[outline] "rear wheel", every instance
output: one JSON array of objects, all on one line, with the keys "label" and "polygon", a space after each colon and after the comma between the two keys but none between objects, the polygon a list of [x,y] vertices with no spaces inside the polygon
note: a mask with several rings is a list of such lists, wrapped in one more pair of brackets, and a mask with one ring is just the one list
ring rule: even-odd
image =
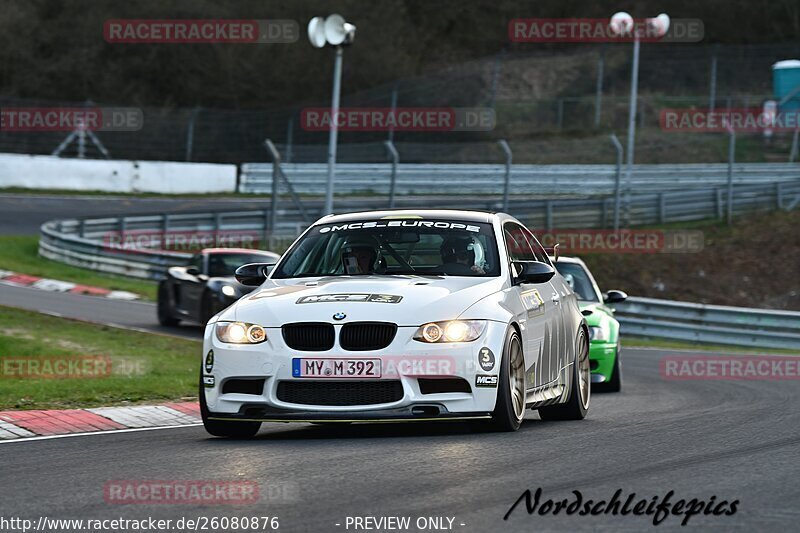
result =
[{"label": "rear wheel", "polygon": [[570,386],[570,394],[566,403],[544,407],[538,409],[540,417],[544,420],[579,420],[585,418],[588,411],[591,391],[590,381],[589,346],[586,332],[581,327],[576,338],[575,355],[575,360],[572,366],[572,380]]},{"label": "rear wheel", "polygon": [[209,420],[210,414],[206,404],[205,389],[202,378],[202,370],[199,386],[199,401],[202,421],[205,428],[208,433],[215,436],[242,439],[251,438],[257,434],[261,426],[261,422],[245,422],[231,421]]},{"label": "rear wheel", "polygon": [[621,374],[620,347],[618,344],[612,369],[611,377],[608,381],[601,383],[597,383],[593,385],[593,391],[602,392],[620,392],[621,388],[622,375]]},{"label": "rear wheel", "polygon": [[175,326],[179,324],[179,319],[173,317],[171,313],[171,308],[169,300],[169,293],[167,285],[163,282],[159,284],[158,292],[157,313],[159,323],[163,326]]},{"label": "rear wheel", "polygon": [[501,360],[496,405],[492,415],[491,428],[497,431],[514,431],[518,430],[523,420],[526,406],[525,373],[524,355],[519,335],[513,328],[508,331]]}]

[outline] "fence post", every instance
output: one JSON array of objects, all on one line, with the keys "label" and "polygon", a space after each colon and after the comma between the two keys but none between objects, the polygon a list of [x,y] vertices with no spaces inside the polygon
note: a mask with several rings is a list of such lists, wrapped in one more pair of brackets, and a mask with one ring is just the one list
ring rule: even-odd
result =
[{"label": "fence post", "polygon": [[553,224],[553,214],[552,201],[547,199],[546,204],[546,227],[547,231],[552,230]]},{"label": "fence post", "polygon": [[[396,119],[396,115],[398,99],[399,82],[396,82],[393,87],[391,97],[391,115],[393,119]],[[394,121],[390,124],[388,134],[388,142],[393,143],[394,137]]]},{"label": "fence post", "polygon": [[[270,139],[265,139],[264,144],[266,149],[271,155],[273,162],[273,174],[272,189],[273,201],[270,208],[277,213],[277,203],[279,195],[279,180],[282,180],[292,198],[294,205],[300,212],[301,216],[305,222],[309,221],[305,208],[291,183],[282,170],[280,153]],[[275,213],[273,221],[275,223],[277,215]]]},{"label": "fence post", "polygon": [[218,248],[219,244],[219,235],[220,229],[222,225],[222,220],[223,216],[222,213],[216,213],[214,217],[214,242],[213,246]]},{"label": "fence post", "polygon": [[189,123],[187,128],[186,149],[185,159],[188,162],[192,160],[193,147],[195,126],[200,107],[195,107],[190,114]]},{"label": "fence post", "polygon": [[602,93],[603,89],[603,83],[604,69],[606,45],[603,43],[598,61],[596,87],[595,104],[595,110],[594,125],[595,129],[599,128],[601,116]]},{"label": "fence post", "polygon": [[714,188],[715,196],[715,201],[717,214],[717,218],[721,220],[723,217],[723,210],[722,191],[718,188]]},{"label": "fence post", "polygon": [[502,208],[504,212],[508,212],[509,203],[510,185],[511,172],[513,155],[509,145],[506,140],[499,140],[498,144],[504,152],[506,158],[505,167],[503,198]]},{"label": "fence post", "polygon": [[293,145],[293,122],[294,124],[293,118],[289,118],[287,126],[286,154],[286,162],[289,163],[291,162]]},{"label": "fence post", "polygon": [[715,44],[713,49],[711,61],[710,79],[709,110],[713,112],[715,107],[716,94],[717,74],[717,60],[718,44]]},{"label": "fence post", "polygon": [[663,193],[659,193],[659,224],[664,224],[666,221],[666,200],[665,193],[661,192]]},{"label": "fence post", "polygon": [[776,189],[775,193],[776,197],[776,209],[778,210],[782,209],[783,203],[783,182],[775,182]]},{"label": "fence post", "polygon": [[118,223],[119,234],[120,238],[120,242],[123,243],[125,238],[125,234],[127,226],[127,221],[125,216],[123,216],[119,218]]},{"label": "fence post", "polygon": [[728,165],[727,200],[727,224],[732,225],[733,207],[733,168],[735,153],[735,132],[729,124],[728,128],[729,136]]},{"label": "fence post", "polygon": [[608,208],[607,199],[604,197],[601,201],[601,228],[606,228],[607,226],[608,212]]},{"label": "fence post", "polygon": [[559,98],[557,104],[557,129],[562,131],[563,127],[564,102],[563,99]]},{"label": "fence post", "polygon": [[269,223],[269,230],[274,233],[277,222],[278,181],[280,178],[280,154],[270,139],[266,139],[264,142],[265,147],[272,157],[273,167],[271,189],[271,197]]},{"label": "fence post", "polygon": [[85,235],[85,219],[81,219],[79,220],[78,233],[79,237],[83,238]]},{"label": "fence post", "polygon": [[395,207],[395,201],[396,183],[399,160],[399,154],[392,141],[388,140],[384,142],[384,143],[391,161],[391,172],[389,192],[389,204],[388,206],[390,209]]},{"label": "fence post", "polygon": [[789,163],[793,163],[797,157],[798,153],[798,144],[800,133],[800,128],[796,128],[793,134],[793,138],[789,158]]},{"label": "fence post", "polygon": [[621,196],[621,171],[623,155],[623,149],[621,144],[616,135],[612,133],[610,137],[615,147],[617,155],[616,165],[615,184],[614,197],[615,195],[614,206],[614,229],[615,231],[619,229]]}]

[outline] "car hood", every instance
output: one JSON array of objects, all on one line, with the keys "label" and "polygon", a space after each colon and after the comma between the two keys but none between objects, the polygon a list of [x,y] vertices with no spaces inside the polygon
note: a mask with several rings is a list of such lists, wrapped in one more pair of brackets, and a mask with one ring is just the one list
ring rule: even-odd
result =
[{"label": "car hood", "polygon": [[599,326],[603,319],[613,318],[613,313],[603,304],[593,302],[579,301],[579,307],[586,320],[588,326]]},{"label": "car hood", "polygon": [[235,320],[260,324],[266,327],[278,327],[286,323],[311,321],[332,322],[334,313],[345,313],[342,323],[357,321],[389,321],[402,326],[418,326],[427,322],[454,319],[479,300],[503,289],[502,278],[391,276],[366,276],[362,277],[330,277],[275,280],[268,280],[254,292],[242,298],[221,315],[221,320]]}]

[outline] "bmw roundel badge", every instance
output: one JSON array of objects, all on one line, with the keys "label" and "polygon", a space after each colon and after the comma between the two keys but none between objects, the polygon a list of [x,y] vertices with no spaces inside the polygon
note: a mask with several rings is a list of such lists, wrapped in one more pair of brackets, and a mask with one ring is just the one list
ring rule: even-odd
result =
[{"label": "bmw roundel badge", "polygon": [[342,320],[346,318],[347,315],[345,313],[341,312],[338,312],[333,315],[333,319],[339,321],[337,320]]}]

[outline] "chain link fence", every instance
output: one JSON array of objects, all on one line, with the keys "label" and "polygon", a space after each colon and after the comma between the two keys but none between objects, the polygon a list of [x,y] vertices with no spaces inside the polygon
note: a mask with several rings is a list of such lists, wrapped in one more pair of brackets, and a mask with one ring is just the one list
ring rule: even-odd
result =
[{"label": "chain link fence", "polygon": [[[630,45],[618,44],[601,46],[577,45],[553,51],[543,47],[535,51],[505,51],[477,61],[444,67],[435,72],[349,94],[345,75],[342,107],[476,107],[493,109],[497,121],[493,131],[340,132],[339,160],[346,162],[374,162],[386,160],[382,142],[390,139],[403,148],[405,162],[492,162],[504,160],[495,141],[514,138],[516,163],[612,163],[615,154],[607,142],[607,133],[626,131],[630,67]],[[734,46],[645,44],[642,49],[638,106],[637,161],[644,163],[673,162],[716,162],[725,160],[722,136],[705,134],[681,134],[662,132],[659,126],[659,112],[665,108],[743,108],[760,106],[771,94],[771,65],[779,60],[798,56],[798,47],[788,45]],[[142,107],[143,127],[137,131],[95,132],[113,159],[189,161],[236,163],[269,160],[262,143],[266,137],[274,140],[286,162],[320,162],[326,157],[327,132],[305,130],[300,120],[303,108],[329,106],[327,102],[308,102],[308,106],[265,109],[223,109],[203,107]],[[0,152],[50,154],[70,132],[23,132],[0,128]],[[778,135],[768,144],[757,145],[757,135],[750,135],[751,149],[742,152],[740,160],[763,161],[771,157],[785,161],[789,150],[786,135]],[[1,108],[79,106],[86,103],[45,101],[0,96]],[[104,157],[101,152],[88,145],[86,157]],[[75,157],[76,146],[70,146],[60,155]],[[122,102],[103,102],[94,105],[126,105]]]}]

